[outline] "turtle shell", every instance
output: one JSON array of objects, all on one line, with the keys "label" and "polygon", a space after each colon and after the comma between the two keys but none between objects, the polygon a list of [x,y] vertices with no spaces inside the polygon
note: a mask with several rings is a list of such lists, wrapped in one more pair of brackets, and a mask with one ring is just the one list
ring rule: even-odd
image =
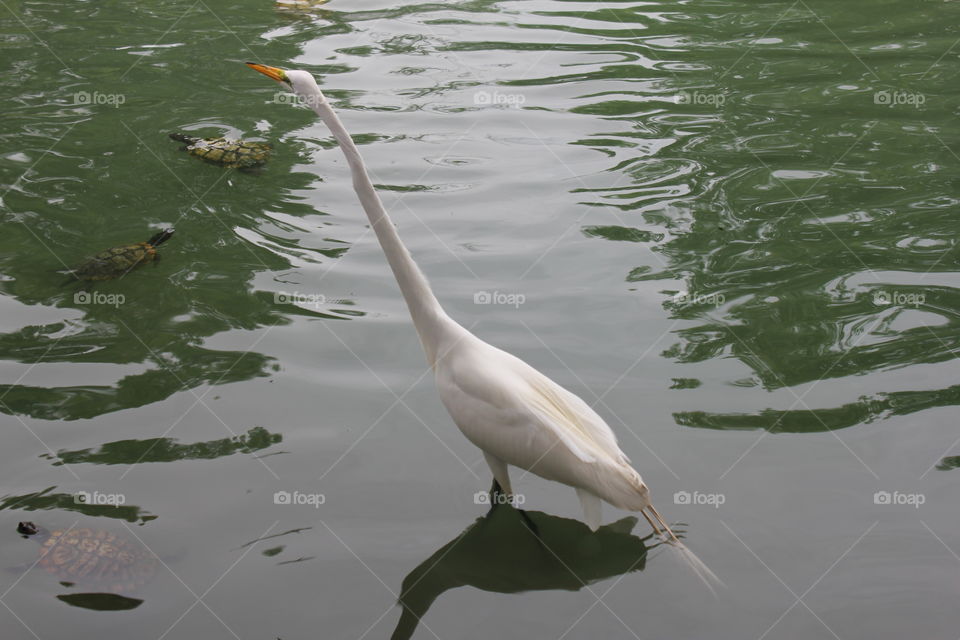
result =
[{"label": "turtle shell", "polygon": [[108,531],[85,528],[53,531],[43,543],[37,565],[64,581],[96,586],[106,591],[117,593],[132,591],[146,583],[155,575],[158,562],[150,552],[127,538]]},{"label": "turtle shell", "polygon": [[186,150],[192,155],[213,164],[229,168],[249,169],[259,167],[266,163],[271,153],[270,144],[222,138],[206,138],[198,140],[187,146]]},{"label": "turtle shell", "polygon": [[157,257],[157,252],[155,247],[147,242],[141,242],[136,244],[114,247],[103,251],[97,254],[73,271],[74,275],[83,280],[94,281],[114,279],[123,275],[142,264],[154,261]]},{"label": "turtle shell", "polygon": [[318,12],[326,9],[326,5],[329,0],[275,0],[275,9],[282,12],[293,13],[308,14]]}]

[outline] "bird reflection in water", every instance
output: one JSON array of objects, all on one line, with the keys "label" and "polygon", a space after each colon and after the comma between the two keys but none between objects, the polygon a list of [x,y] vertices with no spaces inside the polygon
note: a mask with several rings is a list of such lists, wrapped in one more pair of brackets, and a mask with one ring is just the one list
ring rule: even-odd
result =
[{"label": "bird reflection in water", "polygon": [[508,504],[499,504],[410,572],[403,581],[399,603],[403,609],[391,640],[404,640],[412,637],[419,623],[435,600],[444,592],[462,586],[469,586],[489,592],[504,593],[558,589],[574,591],[601,580],[644,569],[648,551],[663,543],[660,539],[648,545],[653,533],[642,539],[631,533],[638,520],[631,516],[601,527],[595,533],[579,520],[558,517],[535,511],[519,511]]},{"label": "bird reflection in water", "polygon": [[76,593],[72,594],[56,595],[57,599],[72,606],[98,611],[122,611],[134,609],[141,605],[144,600],[111,593]]}]

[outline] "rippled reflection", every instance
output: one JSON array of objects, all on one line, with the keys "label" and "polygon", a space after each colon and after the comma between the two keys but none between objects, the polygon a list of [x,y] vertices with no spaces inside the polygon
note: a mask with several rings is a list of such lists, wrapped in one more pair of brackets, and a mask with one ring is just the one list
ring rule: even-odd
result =
[{"label": "rippled reflection", "polygon": [[[0,22],[7,30],[44,35],[41,45],[12,47],[0,42],[11,70],[3,79],[0,169],[0,303],[0,363],[7,362],[0,387],[0,412],[50,420],[84,419],[161,401],[177,392],[203,385],[222,385],[269,375],[278,367],[273,356],[249,348],[263,332],[298,318],[347,319],[363,314],[349,301],[328,305],[277,299],[274,295],[298,280],[298,268],[336,260],[349,246],[325,228],[328,215],[305,202],[304,194],[322,180],[315,172],[298,169],[297,162],[309,162],[310,148],[296,140],[281,140],[250,115],[250,102],[235,100],[225,88],[237,66],[224,52],[260,38],[262,20],[250,19],[227,30],[217,14],[201,5],[151,7],[122,4],[110,7],[106,24],[98,5],[28,4],[5,10]],[[108,247],[141,241],[159,227],[175,227],[177,236],[163,247],[161,261],[90,289],[105,302],[79,300],[77,286],[63,286],[63,270]],[[200,166],[164,140],[169,132],[183,129],[212,134],[266,138],[278,150],[259,177],[211,166]],[[242,334],[237,350],[210,347],[211,338],[230,332]],[[279,43],[272,53],[278,58],[295,55],[297,45]],[[206,53],[185,51],[185,40],[213,47]],[[199,55],[211,65],[201,75],[191,71]],[[157,40],[178,24],[168,43]],[[112,103],[97,104],[90,96],[109,97]],[[84,31],[63,25],[101,25]],[[272,16],[270,3],[263,3],[264,18]],[[206,79],[191,89],[190,78]],[[114,19],[128,28],[112,29]]]},{"label": "rippled reflection", "polygon": [[946,471],[954,469],[960,468],[960,456],[947,456],[949,457],[944,457],[936,467],[939,470]]},{"label": "rippled reflection", "polygon": [[[951,361],[960,354],[960,258],[956,250],[956,155],[942,136],[956,140],[956,127],[933,127],[928,119],[943,119],[943,105],[932,102],[947,79],[946,67],[918,52],[900,50],[896,58],[883,54],[878,31],[848,44],[821,26],[850,27],[850,14],[838,5],[788,5],[747,14],[724,11],[723,6],[683,4],[684,17],[711,25],[692,34],[674,22],[670,38],[653,32],[636,15],[622,20],[634,30],[629,49],[624,31],[607,31],[613,49],[636,66],[584,64],[569,76],[524,80],[526,85],[575,81],[599,88],[596,92],[583,91],[576,111],[600,116],[615,128],[576,142],[611,157],[609,172],[621,177],[611,186],[578,188],[588,205],[619,212],[620,224],[582,228],[587,238],[636,245],[634,266],[622,269],[622,278],[631,283],[663,282],[662,305],[677,324],[672,345],[661,354],[682,364],[734,358],[753,370],[752,383],[767,390]],[[805,412],[758,408],[734,414],[676,413],[679,424],[720,429],[764,428],[800,432],[835,429],[958,402],[954,387],[928,391],[884,392],[836,408]],[[878,92],[909,91],[905,77],[924,78],[925,105],[897,109],[877,98]],[[890,2],[885,9],[910,26],[938,19],[932,6],[914,13]],[[602,92],[599,71],[620,75],[633,90]],[[606,9],[576,17],[611,26]],[[928,35],[938,46],[953,42],[941,30]],[[744,39],[734,43],[720,34],[744,31]],[[658,15],[666,25],[680,15],[668,12]],[[830,60],[830,74],[819,74]]]},{"label": "rippled reflection", "polygon": [[11,509],[15,509],[27,511],[47,511],[52,510],[73,512],[87,516],[102,517],[123,520],[131,523],[144,524],[159,517],[135,505],[104,505],[88,504],[78,501],[76,493],[55,493],[56,486],[52,486],[37,492],[17,495],[8,495],[0,499],[0,511]]},{"label": "rippled reflection", "polygon": [[630,533],[638,521],[634,516],[603,526],[593,533],[583,522],[534,511],[525,512],[539,534],[534,536],[518,510],[508,505],[498,505],[410,572],[403,581],[400,598],[403,612],[391,639],[398,640],[410,638],[435,600],[447,590],[468,586],[490,592],[509,594],[537,590],[561,590],[576,591],[600,580],[644,569],[648,551],[661,543],[646,545],[653,535],[641,538]]},{"label": "rippled reflection", "polygon": [[98,611],[122,611],[134,609],[142,604],[144,600],[111,593],[76,593],[74,594],[62,594],[55,596],[58,600],[75,607]]},{"label": "rippled reflection", "polygon": [[[685,426],[724,430],[744,430],[763,429],[771,431],[795,433],[818,432],[841,429],[859,424],[867,424],[893,416],[907,415],[928,409],[960,404],[960,385],[940,390],[933,390],[887,393],[863,399],[836,408],[826,409],[779,410],[769,409],[754,413],[736,413],[682,412],[673,414],[677,423]],[[946,457],[943,464],[948,464]]]},{"label": "rippled reflection", "polygon": [[171,462],[181,460],[214,459],[241,453],[253,453],[267,448],[282,441],[282,434],[270,432],[262,427],[255,427],[242,435],[215,440],[182,444],[175,439],[166,437],[135,440],[124,440],[103,444],[97,450],[89,449],[70,451],[59,451],[54,455],[44,453],[41,457],[55,460],[54,466],[84,463],[107,465],[123,464],[128,465],[153,462]]}]

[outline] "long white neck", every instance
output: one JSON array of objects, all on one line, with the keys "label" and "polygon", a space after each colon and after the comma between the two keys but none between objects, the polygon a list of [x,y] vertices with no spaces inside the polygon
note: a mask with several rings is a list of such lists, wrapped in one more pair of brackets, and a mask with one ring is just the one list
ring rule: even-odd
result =
[{"label": "long white neck", "polygon": [[317,87],[317,97],[311,96],[311,105],[336,139],[350,167],[355,191],[367,216],[402,292],[429,363],[433,367],[440,347],[446,339],[455,337],[465,330],[445,313],[432,291],[427,280],[402,242],[370,180],[359,152],[352,139],[323,95]]}]

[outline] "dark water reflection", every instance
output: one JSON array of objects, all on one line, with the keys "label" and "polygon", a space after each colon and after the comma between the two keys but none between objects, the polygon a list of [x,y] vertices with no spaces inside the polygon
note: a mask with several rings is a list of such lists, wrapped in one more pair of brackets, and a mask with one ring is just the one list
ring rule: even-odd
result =
[{"label": "dark water reflection", "polygon": [[240,453],[255,453],[282,441],[282,434],[270,432],[262,427],[254,427],[242,435],[210,441],[181,444],[176,439],[167,437],[138,440],[126,440],[102,444],[97,450],[89,449],[70,451],[59,451],[55,455],[45,454],[41,457],[55,460],[54,466],[84,463],[107,465],[129,465],[154,462],[170,462],[184,460],[213,459]]},{"label": "dark water reflection", "polygon": [[[646,544],[653,536],[641,538],[631,533],[638,520],[634,516],[603,526],[593,533],[583,522],[527,510],[528,521],[511,505],[498,505],[425,560],[404,578],[400,594],[401,617],[391,637],[395,640],[405,640],[412,637],[419,623],[439,596],[449,590],[467,586],[486,591],[507,594],[544,590],[561,590],[576,591],[602,580],[645,569],[648,551],[660,544]],[[528,528],[531,522],[536,529],[537,536]]]},{"label": "dark water reflection", "polygon": [[832,409],[766,410],[751,414],[741,413],[722,414],[703,412],[684,412],[673,414],[678,424],[691,427],[725,430],[743,430],[764,429],[771,432],[798,433],[807,433],[837,430],[861,424],[868,424],[895,416],[903,416],[930,409],[960,404],[960,385],[940,390],[929,390],[880,394]]},{"label": "dark water reflection", "polygon": [[154,520],[158,517],[138,505],[110,505],[86,504],[79,502],[75,493],[58,493],[54,491],[57,487],[49,487],[40,491],[19,495],[12,495],[4,496],[0,502],[0,511],[10,510],[71,512],[87,516],[121,520],[142,525]]},{"label": "dark water reflection", "polygon": [[141,599],[110,593],[74,593],[72,594],[61,594],[56,596],[58,600],[75,607],[96,611],[127,611],[138,607],[145,602]]}]

